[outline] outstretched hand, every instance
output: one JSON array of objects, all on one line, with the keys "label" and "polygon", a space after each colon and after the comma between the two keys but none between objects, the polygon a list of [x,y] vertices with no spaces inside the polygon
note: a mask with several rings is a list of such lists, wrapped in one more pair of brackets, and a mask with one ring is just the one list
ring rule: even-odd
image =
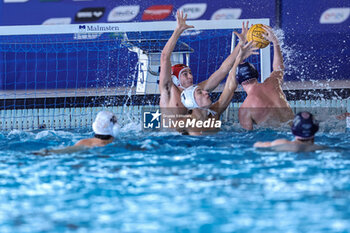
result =
[{"label": "outstretched hand", "polygon": [[267,40],[273,43],[278,43],[278,40],[276,36],[270,27],[269,27],[265,25],[263,25],[264,30],[265,28],[266,33],[263,33],[262,36]]},{"label": "outstretched hand", "polygon": [[234,34],[239,38],[239,43],[240,45],[244,45],[246,43],[247,39],[247,37],[246,36],[249,29],[248,28],[249,21],[246,21],[246,26],[243,21],[242,23],[242,29],[241,33],[239,33],[235,31],[234,30]]},{"label": "outstretched hand", "polygon": [[178,23],[177,27],[179,30],[184,31],[189,28],[193,28],[195,27],[191,25],[187,25],[186,22],[187,18],[187,14],[185,14],[184,16],[183,11],[177,11],[177,25]]},{"label": "outstretched hand", "polygon": [[240,63],[242,62],[251,55],[257,55],[260,53],[255,50],[257,50],[260,48],[255,47],[255,45],[252,40],[244,45],[242,45],[240,46],[240,50],[237,57],[237,61]]}]

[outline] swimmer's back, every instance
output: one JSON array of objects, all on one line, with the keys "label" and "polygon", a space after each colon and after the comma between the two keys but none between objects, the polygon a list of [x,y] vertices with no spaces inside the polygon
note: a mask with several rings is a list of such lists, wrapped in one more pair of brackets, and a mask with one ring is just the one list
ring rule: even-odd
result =
[{"label": "swimmer's back", "polygon": [[103,140],[96,138],[89,138],[87,139],[83,139],[79,141],[75,144],[75,146],[92,147],[101,147],[106,145],[110,143],[114,140]]},{"label": "swimmer's back", "polygon": [[241,114],[248,111],[250,116],[255,123],[259,124],[265,122],[270,123],[266,121],[272,120],[271,122],[275,121],[280,122],[286,122],[292,119],[294,115],[280,85],[280,80],[273,75],[279,75],[274,72],[272,72],[271,76],[263,83],[255,84],[252,88],[240,109]]}]

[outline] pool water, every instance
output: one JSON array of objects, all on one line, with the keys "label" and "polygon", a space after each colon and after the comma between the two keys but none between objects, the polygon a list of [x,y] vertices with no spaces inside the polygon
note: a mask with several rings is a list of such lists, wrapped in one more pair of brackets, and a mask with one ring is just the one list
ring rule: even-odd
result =
[{"label": "pool water", "polygon": [[350,232],[350,134],[346,132],[325,132],[317,134],[316,143],[330,147],[326,150],[306,153],[276,152],[251,148],[256,140],[273,140],[280,137],[292,139],[291,133],[284,131],[262,130],[250,132],[239,130],[225,130],[215,135],[199,137],[183,136],[172,133],[146,133],[133,126],[124,128],[119,138],[113,143],[103,148],[96,148],[72,154],[51,155],[46,157],[35,156],[31,152],[45,148],[54,148],[72,145],[80,139],[92,136],[87,130],[71,131],[38,131],[32,132],[14,131],[0,134],[0,232]]}]

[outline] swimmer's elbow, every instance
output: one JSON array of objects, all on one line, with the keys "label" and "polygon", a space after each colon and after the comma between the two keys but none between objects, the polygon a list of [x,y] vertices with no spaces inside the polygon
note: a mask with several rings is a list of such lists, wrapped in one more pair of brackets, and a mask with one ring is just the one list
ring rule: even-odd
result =
[{"label": "swimmer's elbow", "polygon": [[164,51],[164,49],[161,54],[160,62],[163,63],[171,62],[170,61],[171,53],[167,52],[169,51]]},{"label": "swimmer's elbow", "polygon": [[253,147],[258,148],[262,148],[271,147],[271,143],[269,142],[256,142],[253,146]]}]

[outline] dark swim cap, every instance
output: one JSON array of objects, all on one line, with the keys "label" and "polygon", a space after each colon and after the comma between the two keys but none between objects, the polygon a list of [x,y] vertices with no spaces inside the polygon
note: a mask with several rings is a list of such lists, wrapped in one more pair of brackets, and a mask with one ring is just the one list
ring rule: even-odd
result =
[{"label": "dark swim cap", "polygon": [[319,128],[318,124],[314,122],[313,116],[311,113],[307,112],[299,112],[294,118],[292,128],[292,132],[294,136],[299,137],[303,139],[312,139]]},{"label": "dark swim cap", "polygon": [[250,63],[249,62],[245,62],[245,63],[239,65],[237,70],[236,77],[237,80],[239,84],[241,84],[245,81],[252,79],[258,79],[258,73],[254,66]]}]

